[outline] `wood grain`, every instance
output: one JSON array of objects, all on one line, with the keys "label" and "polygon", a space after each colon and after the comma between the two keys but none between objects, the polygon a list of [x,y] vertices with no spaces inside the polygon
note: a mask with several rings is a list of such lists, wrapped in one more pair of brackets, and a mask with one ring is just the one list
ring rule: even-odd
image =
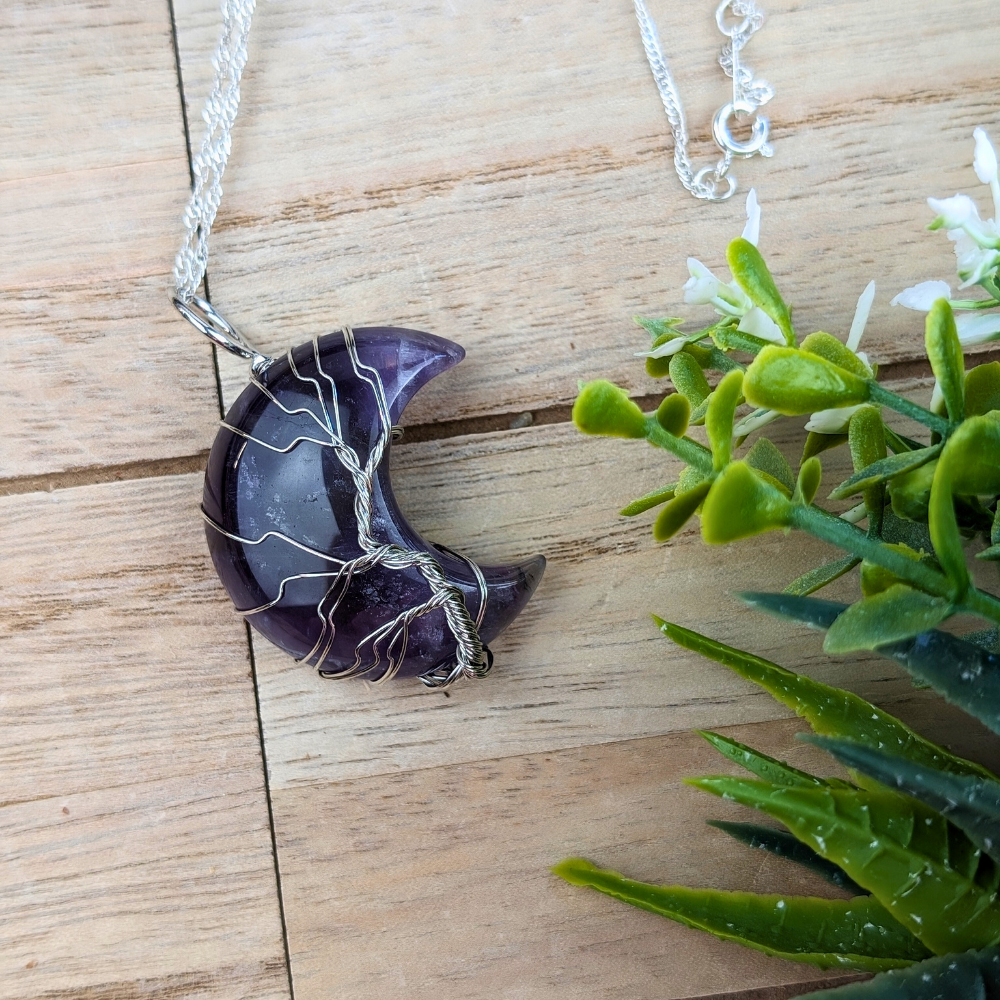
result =
[{"label": "wood grain", "polygon": [[[731,889],[837,895],[826,883],[757,851],[736,847],[725,835],[704,826],[704,818],[750,818],[750,813],[681,785],[683,777],[731,770],[697,735],[676,735],[414,771],[276,792],[273,801],[297,1000],[403,995],[438,1000],[479,997],[525,1000],[637,997],[644,1000],[753,994],[759,988],[797,984],[788,997],[834,975],[746,950],[557,880],[547,869],[560,858],[581,855],[638,879]],[[776,722],[727,730],[727,734],[802,766],[827,765],[793,738],[795,723]]]},{"label": "wood grain", "polygon": [[[907,676],[889,660],[873,657],[830,658],[822,652],[820,635],[747,610],[732,594],[743,589],[777,589],[836,551],[802,534],[769,533],[726,548],[704,545],[694,520],[666,546],[652,542],[652,513],[627,520],[616,515],[625,502],[675,478],[680,466],[665,453],[639,442],[586,438],[567,424],[396,447],[393,479],[403,510],[425,537],[444,543],[484,563],[514,561],[541,552],[550,560],[540,587],[523,614],[494,645],[496,668],[486,681],[456,685],[447,697],[401,681],[386,688],[325,681],[265,642],[255,641],[261,708],[273,788],[654,735],[692,728],[787,717],[787,710],[725,669],[678,648],[661,636],[649,617],[651,611],[725,641],[743,645],[825,681],[845,686],[922,723],[942,710],[940,698],[914,690]],[[825,493],[848,475],[846,449],[825,454]],[[944,724],[933,727],[942,738],[966,732],[966,748],[986,738],[981,727],[948,729]],[[777,441],[801,443],[801,433],[792,420],[771,425]],[[831,588],[828,595],[853,599],[858,585],[852,575]]]},{"label": "wood grain", "polygon": [[[680,303],[689,253],[721,269],[725,244],[742,229],[742,199],[717,207],[697,202],[680,189],[670,164],[670,138],[627,0],[556,3],[375,4],[366,0],[335,6],[315,0],[297,5],[262,4],[255,24],[242,108],[210,265],[215,301],[268,349],[278,350],[339,325],[387,322],[425,328],[463,343],[470,356],[453,376],[425,389],[407,416],[418,422],[531,409],[572,400],[578,379],[606,375],[641,394],[654,388],[630,354],[645,345],[632,314],[708,316]],[[757,184],[764,211],[761,244],[802,328],[846,334],[859,292],[875,276],[880,290],[865,341],[876,362],[912,358],[923,353],[921,317],[887,305],[891,295],[916,280],[953,274],[952,248],[942,236],[926,233],[926,195],[978,187],[971,166],[973,126],[995,123],[991,38],[974,27],[990,17],[984,0],[943,7],[925,1],[906,9],[841,0],[803,6],[786,1],[768,5],[768,20],[746,57],[778,90],[770,107],[777,155],[770,161],[737,164],[744,185]],[[653,4],[701,158],[709,155],[708,122],[727,94],[716,60],[720,37],[702,1]],[[197,120],[216,34],[213,0],[177,0],[185,94]],[[239,375],[224,380],[227,399],[239,388]]]},{"label": "wood grain", "polygon": [[280,998],[288,994],[253,692],[244,630],[229,612],[206,551],[197,510],[201,476],[188,475],[0,498],[0,531],[5,539],[4,583],[0,596],[0,658],[4,665],[0,749],[4,778],[0,818],[0,967],[5,997],[170,996]]},{"label": "wood grain", "polygon": [[0,87],[8,111],[0,122],[0,212],[5,220],[0,235],[0,362],[7,376],[0,408],[5,444],[0,454],[0,478],[45,474],[75,468],[188,455],[206,448],[214,431],[216,396],[210,349],[169,305],[169,272],[180,234],[180,216],[189,182],[167,4],[131,4],[116,0],[54,4],[34,1],[4,4],[0,10]]}]

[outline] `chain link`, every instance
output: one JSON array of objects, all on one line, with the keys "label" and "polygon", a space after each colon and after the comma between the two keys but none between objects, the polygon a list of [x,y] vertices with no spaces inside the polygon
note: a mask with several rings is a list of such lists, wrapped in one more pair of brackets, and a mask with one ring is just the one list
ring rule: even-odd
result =
[{"label": "chain link", "polygon": [[247,41],[257,0],[221,0],[223,28],[213,63],[215,74],[213,85],[202,114],[207,127],[200,147],[192,162],[193,183],[191,196],[183,216],[185,237],[174,264],[176,299],[190,304],[205,276],[208,254],[208,240],[222,197],[222,178],[231,150],[231,133],[238,111],[240,99],[240,82],[247,59]]},{"label": "chain link", "polygon": [[[634,0],[635,12],[646,56],[664,108],[674,141],[674,164],[677,175],[685,189],[697,198],[710,201],[723,201],[732,196],[738,185],[729,172],[734,156],[771,155],[771,149],[767,142],[769,124],[766,118],[756,116],[751,139],[748,143],[737,142],[730,133],[728,122],[732,115],[749,115],[773,97],[773,89],[764,80],[755,80],[751,69],[740,62],[739,53],[763,23],[765,17],[752,0],[722,0],[715,13],[718,27],[729,39],[719,56],[719,63],[725,74],[733,80],[733,101],[719,110],[713,122],[713,134],[723,154],[716,164],[695,171],[688,153],[689,136],[682,102],[662,49],[656,26],[644,0]],[[725,18],[730,11],[739,21],[735,26],[728,25]]]}]

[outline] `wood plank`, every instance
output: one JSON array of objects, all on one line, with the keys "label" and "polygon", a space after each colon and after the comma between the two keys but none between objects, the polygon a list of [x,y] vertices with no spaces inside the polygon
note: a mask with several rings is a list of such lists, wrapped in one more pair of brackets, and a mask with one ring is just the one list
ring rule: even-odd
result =
[{"label": "wood plank", "polygon": [[[486,996],[521,1000],[575,998],[766,996],[762,988],[795,984],[798,988],[769,994],[791,997],[836,974],[761,955],[559,881],[547,869],[565,856],[581,855],[640,879],[708,887],[832,896],[838,892],[817,878],[754,850],[735,847],[725,835],[703,825],[706,818],[749,818],[749,813],[680,784],[684,777],[732,770],[705,742],[690,733],[648,739],[420,770],[275,792],[274,805],[295,991],[298,1000],[406,995],[437,1000]],[[798,725],[784,721],[727,729],[727,734],[803,766],[830,767],[792,736]]]},{"label": "wood plank", "polygon": [[[650,531],[654,513],[625,520],[616,511],[629,500],[676,478],[680,466],[667,454],[641,443],[583,437],[570,425],[552,425],[396,447],[393,452],[396,494],[412,522],[427,538],[444,543],[484,563],[502,563],[542,553],[550,560],[540,587],[522,615],[494,646],[496,665],[489,679],[456,685],[448,694],[427,692],[414,682],[397,681],[386,687],[325,681],[262,640],[255,641],[260,699],[273,787],[290,787],[497,756],[532,753],[705,727],[788,717],[784,708],[725,669],[678,648],[660,635],[648,616],[652,612],[753,650],[910,715],[938,711],[941,700],[927,692],[914,692],[907,675],[891,662],[874,656],[829,658],[821,651],[821,635],[750,611],[731,595],[744,589],[777,589],[836,551],[802,534],[771,533],[728,547],[705,546],[695,520],[667,545],[654,544]],[[824,455],[826,492],[848,475],[846,448]],[[792,420],[772,425],[776,441],[801,445],[801,432]],[[829,588],[831,598],[855,599],[857,584],[852,576]],[[972,727],[965,745],[984,738],[982,728]]]},{"label": "wood plank", "polygon": [[[578,379],[606,375],[641,394],[655,389],[630,354],[645,343],[628,318],[634,314],[699,314],[680,303],[688,254],[720,268],[725,244],[742,228],[742,199],[717,207],[697,202],[681,190],[671,169],[669,135],[628,2],[494,5],[403,4],[375,14],[367,3],[336,7],[314,0],[297,6],[265,5],[257,14],[235,145],[211,260],[215,301],[267,349],[278,350],[340,324],[386,322],[425,328],[463,343],[470,355],[458,371],[422,392],[406,419],[419,422],[534,409],[572,400]],[[952,248],[942,236],[926,233],[926,196],[977,187],[971,168],[971,128],[994,121],[989,35],[976,28],[990,16],[985,0],[966,0],[960,13],[922,0],[902,18],[897,8],[840,0],[804,7],[787,0],[768,5],[769,20],[746,57],[778,90],[771,106],[776,153],[772,161],[737,164],[744,185],[757,184],[764,209],[761,245],[802,326],[846,334],[858,294],[872,276],[880,282],[866,347],[877,362],[922,356],[921,317],[887,305],[892,294],[917,280],[953,273]],[[704,3],[653,4],[687,107],[698,156],[708,156],[708,124],[727,87],[715,61],[721,37]],[[179,0],[176,5],[186,93],[195,121],[207,87],[208,57],[218,34],[213,0]],[[224,380],[229,401],[243,382],[235,371]]]},{"label": "wood plank", "polygon": [[5,262],[0,299],[0,361],[8,376],[0,412],[5,432],[0,478],[32,476],[92,465],[109,465],[195,454],[210,444],[216,412],[216,391],[209,347],[168,304],[169,272],[181,233],[180,220],[189,180],[167,3],[133,5],[116,0],[93,3],[76,0],[56,6],[39,2],[7,4],[0,13],[0,36],[6,56],[0,69],[0,84],[12,112],[0,124],[0,208],[6,223],[0,235],[0,252]]},{"label": "wood plank", "polygon": [[0,750],[5,778],[0,827],[4,850],[0,866],[0,975],[11,998],[127,995],[280,998],[288,993],[253,691],[244,629],[229,612],[207,553],[197,512],[202,477],[186,475],[0,498],[0,523],[5,541],[4,587],[0,595],[0,657],[4,665]]}]

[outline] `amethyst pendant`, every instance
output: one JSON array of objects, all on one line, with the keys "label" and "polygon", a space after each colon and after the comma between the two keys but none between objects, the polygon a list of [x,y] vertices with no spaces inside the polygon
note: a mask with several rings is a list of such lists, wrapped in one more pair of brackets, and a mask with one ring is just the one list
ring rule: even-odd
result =
[{"label": "amethyst pendant", "polygon": [[[259,370],[229,412],[210,452],[203,503],[209,547],[217,571],[234,604],[256,630],[284,650],[328,676],[363,676],[371,680],[419,676],[432,687],[450,681],[465,648],[456,638],[456,597],[464,600],[464,621],[478,622],[478,639],[487,644],[505,629],[525,605],[540,580],[546,560],[540,556],[516,566],[481,567],[450,551],[425,542],[409,525],[394,500],[389,474],[388,424],[395,424],[408,401],[425,382],[462,360],[465,351],[454,343],[417,331],[389,328],[364,328],[332,334],[296,348]],[[359,483],[366,483],[370,506],[358,508]]]}]

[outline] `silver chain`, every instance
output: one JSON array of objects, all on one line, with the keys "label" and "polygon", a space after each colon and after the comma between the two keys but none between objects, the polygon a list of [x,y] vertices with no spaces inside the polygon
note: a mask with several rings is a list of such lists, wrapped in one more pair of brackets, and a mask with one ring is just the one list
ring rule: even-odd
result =
[{"label": "silver chain", "polygon": [[[634,0],[635,11],[645,52],[664,107],[674,140],[674,164],[678,177],[685,188],[697,198],[712,201],[723,201],[732,196],[738,186],[729,171],[734,157],[746,158],[758,154],[769,158],[773,151],[768,143],[769,123],[767,118],[756,114],[757,109],[772,99],[774,92],[767,82],[754,78],[752,70],[740,60],[741,51],[752,36],[763,24],[764,16],[752,0],[723,0],[716,9],[715,18],[720,31],[728,38],[719,56],[719,63],[726,75],[733,80],[733,100],[718,110],[713,120],[713,137],[723,153],[717,163],[695,171],[687,151],[689,139],[683,106],[661,46],[656,26],[643,0]],[[750,140],[742,143],[733,137],[729,123],[733,117],[743,118],[755,114]],[[735,24],[726,23],[730,13],[737,19]]]},{"label": "silver chain", "polygon": [[[379,372],[360,362],[352,329],[345,327],[341,330],[356,376],[371,385],[380,411],[380,432],[364,465],[342,436],[336,384],[323,370],[317,341],[312,342],[316,369],[330,384],[332,407],[327,407],[319,381],[305,378],[316,386],[324,419],[320,424],[331,440],[314,440],[316,444],[333,448],[354,485],[358,540],[363,555],[345,564],[324,553],[313,553],[340,565],[336,572],[317,574],[334,580],[317,609],[326,626],[314,649],[302,659],[315,662],[324,677],[345,677],[371,673],[380,663],[379,644],[388,639],[388,665],[378,680],[384,681],[396,674],[405,656],[409,625],[416,619],[440,607],[457,645],[454,665],[442,664],[419,677],[425,687],[444,688],[460,678],[485,677],[494,660],[479,636],[488,594],[485,578],[477,565],[464,557],[479,584],[480,604],[475,621],[470,615],[461,590],[447,579],[439,563],[428,553],[379,542],[372,533],[374,479],[392,435],[389,409]],[[274,360],[260,352],[198,292],[207,271],[208,240],[222,197],[222,179],[231,150],[231,133],[240,105],[240,82],[247,60],[247,44],[256,0],[221,0],[223,28],[213,61],[214,81],[202,115],[207,129],[192,163],[193,182],[191,195],[183,217],[185,237],[174,263],[175,307],[188,321],[220,347],[251,362],[251,382],[277,403],[259,378]],[[339,672],[323,671],[322,664],[334,638],[333,616],[352,577],[379,566],[399,571],[415,567],[429,584],[431,598],[405,610],[363,639],[355,650],[355,664]],[[249,616],[277,603],[287,581],[282,581],[277,598],[262,607],[243,611]],[[375,662],[365,665],[361,659],[366,643],[375,653]],[[223,426],[263,446],[271,447],[223,421]],[[261,541],[238,538],[211,522],[216,529],[248,545]],[[278,532],[271,532],[300,549],[303,544]],[[291,351],[287,352],[291,372],[300,378]]]},{"label": "silver chain", "polygon": [[207,128],[200,146],[192,161],[193,183],[191,196],[183,216],[185,238],[175,260],[174,271],[176,299],[185,304],[191,302],[205,276],[208,256],[208,240],[222,197],[222,178],[231,150],[231,131],[237,116],[240,99],[240,81],[247,59],[247,41],[257,0],[221,0],[223,28],[213,62],[215,78],[202,115]]}]

